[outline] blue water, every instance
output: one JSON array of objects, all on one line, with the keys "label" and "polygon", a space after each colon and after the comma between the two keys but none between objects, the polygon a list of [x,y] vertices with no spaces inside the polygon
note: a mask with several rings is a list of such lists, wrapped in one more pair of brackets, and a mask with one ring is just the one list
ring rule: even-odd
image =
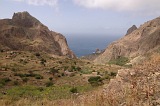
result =
[{"label": "blue water", "polygon": [[95,51],[97,48],[101,50],[105,49],[107,46],[107,45],[116,40],[120,38],[120,36],[90,36],[92,35],[88,36],[84,36],[85,35],[81,36],[66,36],[68,44],[70,48],[76,55],[78,57],[84,56],[92,53],[95,52]]}]

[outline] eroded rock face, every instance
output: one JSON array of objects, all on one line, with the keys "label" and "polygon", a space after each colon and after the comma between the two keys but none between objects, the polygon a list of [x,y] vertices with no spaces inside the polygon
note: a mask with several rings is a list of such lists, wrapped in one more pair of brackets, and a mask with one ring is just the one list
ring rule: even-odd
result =
[{"label": "eroded rock face", "polygon": [[44,52],[56,55],[63,56],[67,56],[73,58],[75,57],[74,53],[69,49],[66,39],[62,34],[55,32],[51,31],[44,25],[38,20],[32,16],[27,12],[20,12],[18,13],[14,13],[12,19],[4,19],[0,20],[0,45],[1,49],[14,50],[21,50],[39,52]]},{"label": "eroded rock face", "polygon": [[103,54],[102,54],[97,58],[95,60],[96,63],[105,63],[113,59],[115,59],[119,57],[119,56],[131,58],[134,58],[141,55],[152,52],[160,47],[160,17],[159,17],[155,19],[147,22],[142,25],[137,29],[135,30],[131,33],[126,36],[125,36],[117,41],[116,41],[112,43],[108,46]]},{"label": "eroded rock face", "polygon": [[133,31],[137,29],[138,28],[134,25],[128,29],[126,35],[128,35],[133,32]]}]

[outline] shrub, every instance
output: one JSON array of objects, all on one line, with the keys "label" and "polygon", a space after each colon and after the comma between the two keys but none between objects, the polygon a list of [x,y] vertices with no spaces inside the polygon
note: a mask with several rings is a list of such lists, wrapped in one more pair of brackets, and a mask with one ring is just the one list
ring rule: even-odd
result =
[{"label": "shrub", "polygon": [[77,66],[79,67],[76,67],[77,72],[78,71],[81,71],[81,67]]},{"label": "shrub", "polygon": [[65,74],[63,73],[61,73],[61,76],[65,76]]},{"label": "shrub", "polygon": [[110,76],[116,76],[117,73],[116,72],[112,72],[111,71]]},{"label": "shrub", "polygon": [[110,76],[109,75],[105,75],[104,79],[105,78],[106,79],[110,79]]},{"label": "shrub", "polygon": [[122,56],[118,57],[117,59],[111,60],[110,59],[109,64],[113,64],[121,66],[123,66],[130,61],[129,60],[127,57],[120,57]]},{"label": "shrub", "polygon": [[71,66],[71,70],[74,71],[76,70],[76,67],[75,66]]},{"label": "shrub", "polygon": [[28,82],[29,79],[25,77],[26,78],[22,78],[23,83],[24,82]]},{"label": "shrub", "polygon": [[35,79],[43,79],[43,76],[38,74],[36,74],[35,77]]},{"label": "shrub", "polygon": [[0,52],[4,52],[6,50],[0,50]]},{"label": "shrub", "polygon": [[18,71],[18,68],[11,68],[11,71],[16,72]]},{"label": "shrub", "polygon": [[35,56],[39,57],[40,55],[40,53],[35,53]]},{"label": "shrub", "polygon": [[53,74],[59,73],[58,69],[55,69],[54,67],[50,69],[50,72]]},{"label": "shrub", "polygon": [[19,82],[18,81],[14,81],[13,84],[15,85],[19,85]]},{"label": "shrub", "polygon": [[40,92],[44,91],[44,88],[43,87],[39,87],[37,88]]},{"label": "shrub", "polygon": [[103,84],[102,79],[100,76],[92,76],[94,77],[90,77],[88,80],[89,83],[93,86],[98,86]]},{"label": "shrub", "polygon": [[40,63],[44,65],[46,64],[44,63],[48,62],[46,60],[42,58],[40,61],[42,61]]},{"label": "shrub", "polygon": [[48,82],[47,81],[45,85],[47,86],[45,87],[49,87],[53,85],[53,82],[49,81]]},{"label": "shrub", "polygon": [[7,84],[7,83],[11,81],[9,78],[2,78],[0,81],[0,87],[2,87]]},{"label": "shrub", "polygon": [[51,77],[48,79],[51,81],[54,79]]},{"label": "shrub", "polygon": [[72,87],[70,90],[71,93],[78,93],[78,91],[76,87]]}]

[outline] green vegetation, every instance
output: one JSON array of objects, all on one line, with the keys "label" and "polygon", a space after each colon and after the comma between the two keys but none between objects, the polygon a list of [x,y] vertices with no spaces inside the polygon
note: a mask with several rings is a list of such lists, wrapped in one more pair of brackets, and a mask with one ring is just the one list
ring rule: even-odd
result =
[{"label": "green vegetation", "polygon": [[43,76],[39,74],[36,74],[35,77],[35,79],[43,79]]},{"label": "green vegetation", "polygon": [[39,57],[40,55],[41,57],[40,53],[35,53],[35,56]]},{"label": "green vegetation", "polygon": [[[8,96],[8,97],[13,99],[14,100],[25,98],[32,98],[37,99],[35,98],[39,99],[46,98],[52,100],[62,99],[66,99],[70,98],[73,93],[83,93],[87,91],[89,91],[93,88],[91,86],[87,85],[79,86],[75,86],[75,87],[67,85],[59,86],[42,87],[33,86],[29,85],[25,85],[27,86],[18,86],[12,87],[12,88],[7,90],[6,93],[5,97]],[[1,99],[3,96],[4,95],[0,95]]]},{"label": "green vegetation", "polygon": [[98,86],[103,84],[102,79],[100,76],[93,76],[95,77],[90,77],[88,80],[89,83],[93,86]]},{"label": "green vegetation", "polygon": [[[89,62],[85,60],[75,59],[71,59],[63,57],[59,58],[60,57],[52,57],[49,55],[41,52],[39,53],[18,51],[20,52],[15,52],[14,57],[5,59],[7,53],[5,51],[4,53],[0,53],[0,70],[2,70],[0,74],[0,89],[4,92],[0,94],[0,98],[4,99],[5,98],[9,98],[9,100],[13,100],[13,101],[25,99],[27,98],[35,100],[41,100],[45,98],[45,99],[49,100],[68,99],[72,98],[73,95],[75,99],[80,93],[80,95],[88,93],[86,92],[91,92],[96,89],[100,89],[103,82],[108,82],[110,78],[114,77],[114,75],[110,75],[112,71],[116,72],[117,68],[101,65],[96,65],[91,63],[93,62]],[[90,78],[89,77],[93,75],[93,76],[97,76],[97,72],[100,77]],[[106,74],[105,76],[105,70],[109,70]],[[73,94],[78,92],[78,95]],[[8,54],[8,57],[10,57],[10,54]]]},{"label": "green vegetation", "polygon": [[71,93],[78,93],[77,88],[76,87],[72,87],[70,90]]},{"label": "green vegetation", "polygon": [[93,72],[90,70],[85,69],[80,71],[82,74],[91,74]]},{"label": "green vegetation", "polygon": [[11,81],[11,79],[7,78],[3,78],[1,79],[0,80],[0,87],[2,87],[7,84],[7,83]]},{"label": "green vegetation", "polygon": [[46,88],[47,87],[53,86],[53,82],[51,81],[47,81],[49,82],[46,82],[45,86],[46,84]]},{"label": "green vegetation", "polygon": [[26,74],[19,73],[15,73],[14,76],[18,76],[22,78],[25,77],[35,77],[35,79],[43,79],[43,76],[39,74],[30,73]]},{"label": "green vegetation", "polygon": [[110,76],[116,76],[118,74],[116,72],[112,72],[111,71]]},{"label": "green vegetation", "polygon": [[29,79],[25,77],[24,78],[23,76],[22,81],[26,83],[26,81],[27,83]]},{"label": "green vegetation", "polygon": [[54,67],[53,66],[50,70],[50,71],[53,75],[57,73],[59,73],[58,69],[57,69]]},{"label": "green vegetation", "polygon": [[127,57],[120,57],[122,56],[118,57],[117,59],[111,60],[110,59],[109,64],[113,64],[121,66],[123,66],[130,61],[129,60]]}]

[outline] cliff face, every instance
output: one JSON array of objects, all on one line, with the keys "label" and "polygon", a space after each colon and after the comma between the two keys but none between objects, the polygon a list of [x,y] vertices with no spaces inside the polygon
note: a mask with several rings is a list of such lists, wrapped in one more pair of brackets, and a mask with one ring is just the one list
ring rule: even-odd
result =
[{"label": "cliff face", "polygon": [[66,39],[62,34],[51,31],[44,25],[38,20],[32,16],[27,12],[21,12],[17,13],[14,13],[12,19],[4,19],[0,20],[0,47],[1,49],[10,50],[18,50],[29,51],[40,52],[44,52],[56,55],[63,56],[67,56],[73,58],[75,57],[74,53],[68,47]]},{"label": "cliff face", "polygon": [[105,63],[113,59],[115,59],[121,56],[123,57],[127,57],[131,59],[133,59],[139,56],[141,56],[147,53],[148,53],[152,52],[160,47],[160,17],[159,17],[155,19],[147,22],[142,25],[137,29],[132,32],[126,36],[125,36],[117,41],[114,42],[109,45],[106,49],[104,53],[97,58],[96,57],[95,62],[100,63]]},{"label": "cliff face", "polygon": [[133,31],[137,29],[137,28],[134,24],[132,27],[128,29],[126,35],[128,35],[133,32]]}]

